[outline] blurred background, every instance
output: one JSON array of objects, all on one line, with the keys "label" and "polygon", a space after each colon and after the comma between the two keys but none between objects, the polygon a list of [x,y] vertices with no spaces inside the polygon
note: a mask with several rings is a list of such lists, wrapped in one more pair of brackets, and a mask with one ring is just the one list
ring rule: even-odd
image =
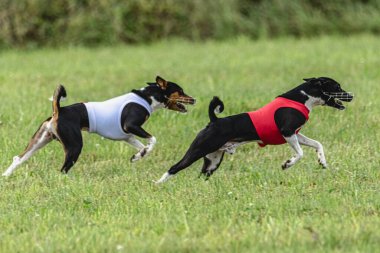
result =
[{"label": "blurred background", "polygon": [[0,0],[0,48],[25,47],[29,48],[47,46],[69,46],[73,45],[90,46],[124,44],[147,43],[170,38],[181,38],[192,41],[219,40],[242,36],[254,39],[269,38],[288,36],[297,37],[310,37],[331,34],[350,34],[363,33],[380,34],[380,0],[336,0],[332,1],[318,0],[294,0],[290,1],[280,0],[130,0],[126,1],[110,0],[61,0],[57,1],[41,0]]}]

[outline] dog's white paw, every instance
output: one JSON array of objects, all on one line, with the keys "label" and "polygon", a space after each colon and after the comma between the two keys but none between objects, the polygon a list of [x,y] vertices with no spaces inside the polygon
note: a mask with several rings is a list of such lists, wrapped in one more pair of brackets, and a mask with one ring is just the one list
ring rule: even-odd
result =
[{"label": "dog's white paw", "polygon": [[319,164],[324,168],[324,169],[328,167],[326,160],[324,160],[318,159]]},{"label": "dog's white paw", "polygon": [[132,156],[130,160],[131,162],[135,162],[139,160],[144,157],[147,153],[147,148],[143,148],[143,149],[139,151],[139,152]]},{"label": "dog's white paw", "polygon": [[281,165],[283,166],[281,166],[283,170],[287,169],[293,165],[290,164],[290,160],[286,161],[286,162]]},{"label": "dog's white paw", "polygon": [[165,173],[164,173],[160,179],[156,181],[155,182],[156,185],[166,182],[169,178],[173,176],[174,175],[172,175],[167,172]]},{"label": "dog's white paw", "polygon": [[289,168],[295,164],[296,160],[296,158],[292,157],[292,158],[288,160],[282,164],[282,169],[284,170]]},{"label": "dog's white paw", "polygon": [[17,167],[21,164],[21,160],[20,157],[16,156],[13,157],[13,161],[12,163],[9,167],[2,175],[2,176],[6,177],[10,176]]},{"label": "dog's white paw", "polygon": [[133,162],[140,160],[142,158],[152,151],[154,146],[156,142],[156,138],[155,137],[151,137],[149,140],[148,145],[142,149],[137,153],[131,157],[130,161]]},{"label": "dog's white paw", "polygon": [[320,164],[323,168],[327,168],[328,166],[323,152],[319,151],[317,151],[319,165]]}]

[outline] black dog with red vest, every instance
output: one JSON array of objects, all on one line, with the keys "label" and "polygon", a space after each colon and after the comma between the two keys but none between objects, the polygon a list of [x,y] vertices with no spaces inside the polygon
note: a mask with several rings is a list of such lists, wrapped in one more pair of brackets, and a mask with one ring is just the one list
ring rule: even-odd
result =
[{"label": "black dog with red vest", "polygon": [[218,97],[214,97],[209,106],[209,113],[210,123],[199,133],[182,159],[168,170],[156,183],[162,183],[181,170],[185,169],[200,158],[204,159],[203,167],[201,171],[207,178],[220,166],[225,152],[233,154],[238,146],[248,142],[257,142],[261,146],[288,143],[296,153],[295,156],[285,162],[282,166],[284,170],[294,165],[303,155],[303,151],[300,145],[304,145],[316,149],[319,163],[326,169],[327,165],[322,145],[317,141],[311,139],[299,133],[302,126],[307,122],[309,113],[315,105],[326,105],[341,110],[345,109],[341,101],[350,102],[353,98],[353,94],[343,90],[338,82],[330,78],[324,77],[314,78],[304,79],[305,82],[293,89],[279,96],[273,101],[257,111],[239,114],[223,118],[217,118],[214,112],[222,112],[224,108],[223,102]]}]

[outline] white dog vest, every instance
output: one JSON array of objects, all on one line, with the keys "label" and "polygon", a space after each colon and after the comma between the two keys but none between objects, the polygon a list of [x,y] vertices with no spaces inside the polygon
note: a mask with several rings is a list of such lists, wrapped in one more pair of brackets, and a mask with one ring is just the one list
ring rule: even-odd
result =
[{"label": "white dog vest", "polygon": [[117,97],[101,102],[92,102],[84,103],[87,109],[89,121],[89,132],[98,134],[106,138],[114,140],[124,140],[128,139],[131,135],[123,131],[121,124],[121,117],[122,111],[125,106],[130,103],[134,103],[138,104],[142,106],[148,111],[149,115],[152,113],[152,109],[148,102],[139,96],[133,93],[127,93],[127,94]]}]

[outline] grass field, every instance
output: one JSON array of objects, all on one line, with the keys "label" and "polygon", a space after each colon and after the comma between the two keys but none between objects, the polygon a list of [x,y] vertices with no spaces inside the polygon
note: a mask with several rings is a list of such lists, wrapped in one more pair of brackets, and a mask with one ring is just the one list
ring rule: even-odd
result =
[{"label": "grass field", "polygon": [[[1,173],[9,166],[13,156],[21,152],[42,120],[51,115],[51,105],[49,99],[58,83],[64,84],[68,92],[67,104],[82,101],[100,101],[143,86],[146,81],[153,81],[157,73],[182,85],[187,93],[197,98],[199,102],[184,115],[162,110],[155,113],[144,127],[157,138],[157,145],[149,156],[133,165],[128,160],[136,151],[125,143],[105,140],[96,135],[84,134],[85,145],[80,159],[67,176],[58,172],[63,160],[63,150],[58,142],[54,142],[33,157],[9,178],[0,178],[0,252],[308,252],[377,252],[380,247],[380,191],[379,187],[380,109],[380,57],[380,38],[364,35],[356,37],[326,37],[310,40],[286,39],[254,42],[242,39],[219,43],[192,44],[180,41],[167,42],[146,46],[87,49],[83,48],[51,49],[32,51],[8,51],[0,53],[0,121]],[[197,132],[208,123],[207,106],[213,95],[220,95],[226,106],[224,116],[257,108],[281,93],[301,83],[302,77],[329,76],[339,81],[344,89],[355,93],[355,99],[344,112],[321,106],[312,111],[310,121],[302,130],[307,136],[317,139],[324,145],[329,168],[325,170],[320,169],[314,150],[304,148],[305,156],[299,163],[287,171],[281,171],[281,164],[293,154],[287,145],[261,149],[254,144],[244,145],[232,156],[227,156],[219,171],[208,181],[197,178],[202,163],[198,162],[163,185],[157,186],[153,184],[169,167],[180,159]]]}]

